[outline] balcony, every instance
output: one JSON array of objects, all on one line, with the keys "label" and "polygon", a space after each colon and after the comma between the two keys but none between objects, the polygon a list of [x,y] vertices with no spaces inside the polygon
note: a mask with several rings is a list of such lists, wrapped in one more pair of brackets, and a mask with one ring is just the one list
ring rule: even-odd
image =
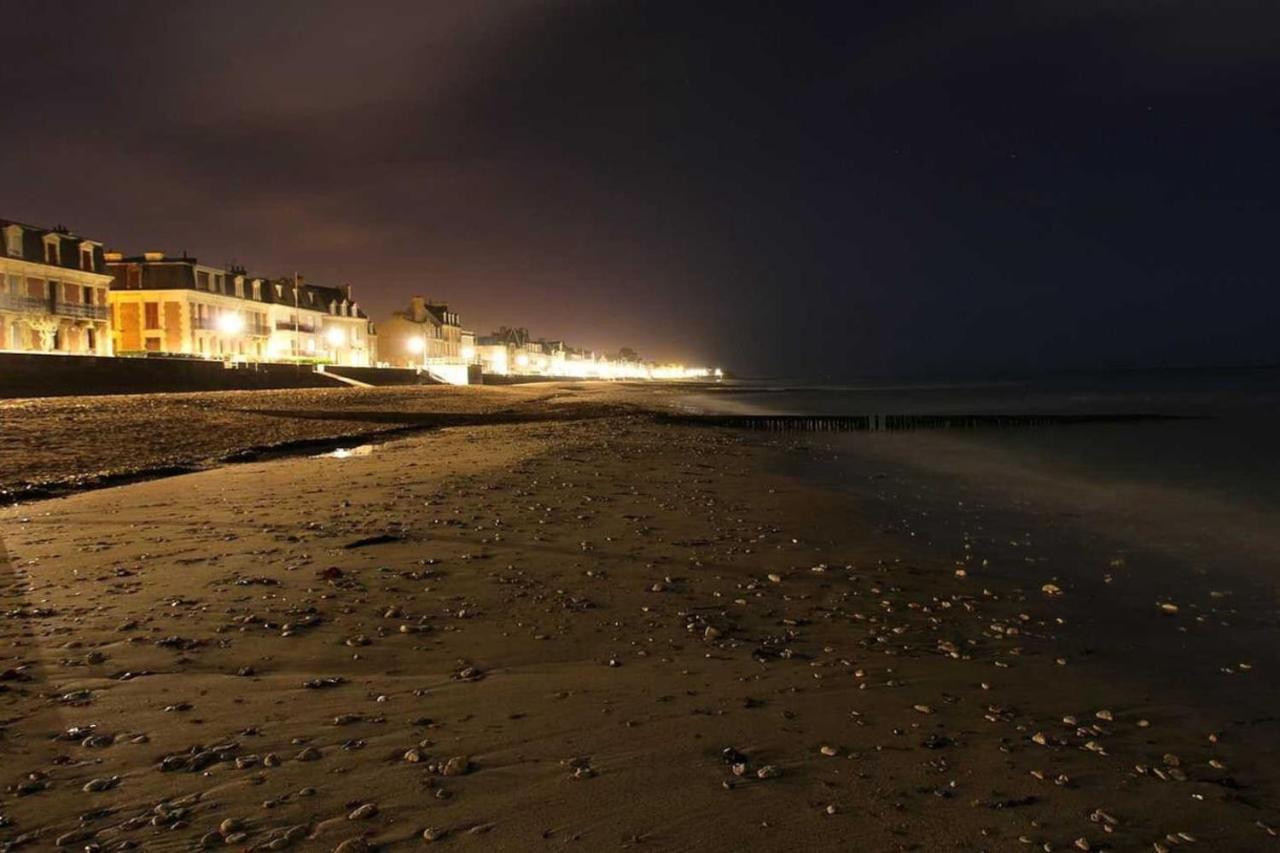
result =
[{"label": "balcony", "polygon": [[108,306],[58,301],[55,305],[54,314],[82,319],[97,320],[107,320],[109,316]]},{"label": "balcony", "polygon": [[40,313],[45,314],[49,313],[49,302],[46,298],[5,293],[0,293],[0,310],[13,311],[28,313]]},{"label": "balcony", "polygon": [[296,330],[300,333],[312,334],[317,329],[313,322],[301,322],[295,325],[293,322],[277,320],[275,325],[276,331],[282,331],[291,332]]},{"label": "balcony", "polygon": [[248,323],[237,331],[230,331],[219,323],[218,318],[211,316],[194,316],[191,321],[192,327],[197,330],[218,332],[234,336],[239,335],[251,337],[269,337],[271,333],[270,327],[263,323]]}]

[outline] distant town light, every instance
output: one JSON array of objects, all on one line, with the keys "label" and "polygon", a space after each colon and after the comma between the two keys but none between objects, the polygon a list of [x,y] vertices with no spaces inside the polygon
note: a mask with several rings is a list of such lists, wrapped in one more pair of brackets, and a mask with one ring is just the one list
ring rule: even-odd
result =
[{"label": "distant town light", "polygon": [[474,358],[476,354],[475,348],[470,346],[464,346],[461,350],[461,355],[463,359],[470,360]]},{"label": "distant town light", "polygon": [[415,354],[423,352],[425,345],[423,339],[415,337],[411,337],[407,342],[407,348],[410,352]]},{"label": "distant town light", "polygon": [[326,339],[331,347],[336,348],[343,346],[346,342],[346,336],[343,329],[336,327],[330,327],[326,333]]},{"label": "distant town light", "polygon": [[524,353],[521,353],[517,355],[516,361],[517,365],[522,367],[529,365],[529,359],[528,355]]},{"label": "distant town light", "polygon": [[244,329],[245,325],[243,317],[237,313],[223,313],[218,317],[217,322],[218,330],[226,334],[233,335],[241,333]]}]

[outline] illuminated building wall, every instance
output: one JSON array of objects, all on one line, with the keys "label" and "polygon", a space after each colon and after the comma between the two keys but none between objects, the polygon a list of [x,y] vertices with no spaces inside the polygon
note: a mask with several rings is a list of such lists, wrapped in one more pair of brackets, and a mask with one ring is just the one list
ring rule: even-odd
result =
[{"label": "illuminated building wall", "polygon": [[0,351],[90,355],[110,355],[112,351],[107,294],[111,279],[105,272],[101,244],[60,230],[45,229],[0,219]]},{"label": "illuminated building wall", "polygon": [[383,363],[396,367],[429,369],[433,366],[462,366],[466,361],[463,355],[462,330],[458,314],[450,310],[447,304],[433,301],[416,295],[405,310],[393,312],[389,319],[379,323],[379,343],[380,359]]},{"label": "illuminated building wall", "polygon": [[168,258],[161,253],[155,252],[127,259],[116,253],[107,254],[107,265],[113,276],[109,297],[115,350],[120,354],[166,354],[226,360],[267,361],[305,360],[357,366],[373,364],[371,329],[368,319],[350,297],[350,289],[301,284],[295,292],[293,279],[270,280],[246,275],[243,270],[227,270],[200,264],[195,258]]}]

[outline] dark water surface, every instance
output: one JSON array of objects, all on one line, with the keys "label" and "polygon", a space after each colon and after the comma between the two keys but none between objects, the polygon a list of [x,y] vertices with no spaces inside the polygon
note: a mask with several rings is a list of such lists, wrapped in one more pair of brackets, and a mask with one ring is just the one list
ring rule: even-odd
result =
[{"label": "dark water surface", "polygon": [[[1280,368],[1242,370],[1192,370],[1080,374],[1031,380],[973,383],[935,383],[810,386],[780,382],[728,385],[715,392],[688,396],[681,402],[688,410],[712,413],[818,414],[1157,414],[1182,416],[1185,420],[953,431],[947,434],[996,466],[1031,465],[1102,483],[1122,482],[1174,487],[1260,508],[1280,509]],[[850,449],[866,444],[866,437],[850,436],[845,443]]]}]

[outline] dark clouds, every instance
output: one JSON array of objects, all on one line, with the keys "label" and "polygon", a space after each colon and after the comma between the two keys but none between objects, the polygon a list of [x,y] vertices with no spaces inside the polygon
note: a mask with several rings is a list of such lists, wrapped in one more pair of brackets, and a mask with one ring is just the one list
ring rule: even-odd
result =
[{"label": "dark clouds", "polygon": [[478,331],[512,321],[597,346],[630,344],[658,356],[715,357],[742,369],[806,375],[1276,359],[1280,301],[1271,285],[1270,223],[1276,220],[1279,60],[1270,43],[1278,18],[1265,4],[1138,2],[772,4],[703,2],[71,3],[0,1],[6,136],[0,145],[5,214],[44,222],[63,221],[125,250],[184,249],[216,263],[235,259],[270,275],[299,267],[317,280],[352,282],[376,313],[416,291],[451,300]]}]

